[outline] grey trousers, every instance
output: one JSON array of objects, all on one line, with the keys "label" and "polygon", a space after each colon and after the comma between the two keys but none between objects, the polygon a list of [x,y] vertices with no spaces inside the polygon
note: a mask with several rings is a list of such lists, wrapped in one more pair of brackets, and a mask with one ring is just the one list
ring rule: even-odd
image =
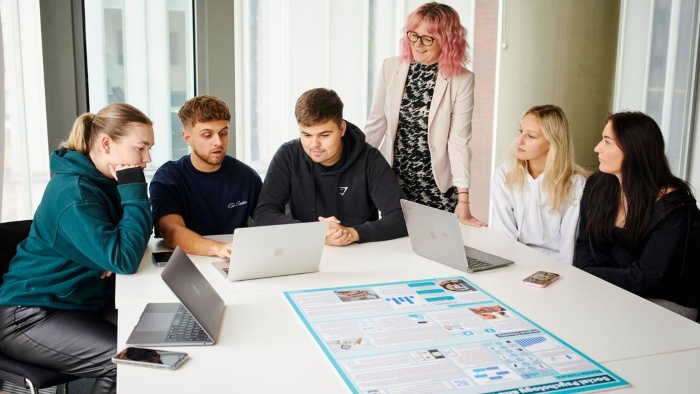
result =
[{"label": "grey trousers", "polygon": [[91,392],[95,394],[100,393],[116,393],[116,365],[111,362],[111,358],[116,354],[117,326],[104,319],[100,313],[72,310],[61,310],[39,307],[0,306],[0,350],[13,359],[59,371],[68,374],[96,379]]},{"label": "grey trousers", "polygon": [[695,321],[697,317],[698,311],[697,309],[685,307],[670,301],[661,299],[648,298],[646,299],[660,306],[678,314],[687,318],[691,320]]}]

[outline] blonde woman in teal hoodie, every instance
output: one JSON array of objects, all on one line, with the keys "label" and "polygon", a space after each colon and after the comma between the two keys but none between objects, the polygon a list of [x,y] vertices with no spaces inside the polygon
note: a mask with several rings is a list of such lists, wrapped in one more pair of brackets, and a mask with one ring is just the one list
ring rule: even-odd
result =
[{"label": "blonde woman in teal hoodie", "polygon": [[116,393],[116,369],[110,359],[116,352],[117,326],[103,317],[113,301],[113,273],[131,274],[136,272],[150,237],[152,223],[146,183],[143,169],[151,159],[149,149],[155,144],[151,120],[134,106],[113,102],[95,114],[85,113],[75,121],[69,137],[50,157],[50,168],[54,175],[48,184],[34,218],[28,238],[20,244],[0,287],[0,350],[12,358],[77,376],[96,378],[92,393]]}]

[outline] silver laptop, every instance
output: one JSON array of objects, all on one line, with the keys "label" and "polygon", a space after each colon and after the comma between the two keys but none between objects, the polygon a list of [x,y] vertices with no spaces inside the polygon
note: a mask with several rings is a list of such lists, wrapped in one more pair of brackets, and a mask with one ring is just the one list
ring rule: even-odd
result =
[{"label": "silver laptop", "polygon": [[230,281],[235,281],[316,272],[318,271],[328,229],[328,222],[310,222],[242,228],[235,229],[233,237],[231,261],[217,261],[212,264]]},{"label": "silver laptop", "polygon": [[152,346],[214,345],[218,336],[225,306],[223,300],[185,253],[177,246],[161,274],[164,281],[182,303],[148,303],[138,322],[127,341],[128,345]]},{"label": "silver laptop", "polygon": [[466,272],[476,272],[506,266],[514,263],[514,262],[464,245],[459,221],[453,213],[445,211],[402,199],[401,204],[407,227],[413,251],[417,254],[435,261]]}]

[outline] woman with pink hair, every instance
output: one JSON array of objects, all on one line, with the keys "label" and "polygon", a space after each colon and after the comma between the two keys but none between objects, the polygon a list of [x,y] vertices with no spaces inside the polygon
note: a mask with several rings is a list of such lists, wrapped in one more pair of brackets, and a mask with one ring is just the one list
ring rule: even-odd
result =
[{"label": "woman with pink hair", "polygon": [[404,30],[405,34],[401,41],[401,56],[386,59],[377,78],[373,105],[365,129],[366,139],[369,144],[379,149],[392,167],[407,199],[443,210],[453,211],[462,223],[477,226],[486,225],[471,215],[469,203],[471,119],[474,105],[474,74],[465,68],[469,60],[466,30],[461,24],[457,12],[449,6],[433,2],[422,5],[408,16]]}]

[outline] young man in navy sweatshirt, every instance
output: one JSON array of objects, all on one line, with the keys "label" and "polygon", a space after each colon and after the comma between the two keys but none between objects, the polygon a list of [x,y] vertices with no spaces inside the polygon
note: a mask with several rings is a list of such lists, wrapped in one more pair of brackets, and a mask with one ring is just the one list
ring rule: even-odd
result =
[{"label": "young man in navy sweatshirt", "polygon": [[231,113],[229,107],[219,98],[207,94],[190,98],[179,110],[178,115],[183,125],[182,137],[191,148],[191,152],[179,159],[164,163],[156,172],[150,185],[153,221],[156,236],[162,236],[167,247],[174,248],[179,245],[185,253],[231,258],[231,243],[212,240],[203,236],[218,234],[232,234],[236,228],[247,226],[248,220],[254,211],[262,182],[257,173],[249,166],[227,154]]}]

